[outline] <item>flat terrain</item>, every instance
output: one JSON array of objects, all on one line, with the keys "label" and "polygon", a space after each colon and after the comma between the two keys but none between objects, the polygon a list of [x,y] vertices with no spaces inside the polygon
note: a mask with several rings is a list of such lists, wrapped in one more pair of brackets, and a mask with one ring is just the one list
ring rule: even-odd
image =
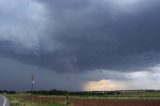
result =
[{"label": "flat terrain", "polygon": [[[123,100],[117,100],[101,99],[94,99],[96,98],[92,99],[76,98],[70,98],[70,103],[75,106],[160,106],[160,100],[125,100],[127,99]],[[24,99],[31,100],[31,98],[32,98],[37,102],[47,103],[56,102],[62,102],[66,100],[64,98],[48,97],[38,97],[34,96],[36,97],[23,97],[26,98]]]},{"label": "flat terrain", "polygon": [[[152,93],[128,93],[116,95],[107,95],[102,97],[96,96],[69,96],[69,101],[70,105],[68,106],[160,106],[160,93],[158,92],[154,92]],[[11,104],[11,106],[67,106],[65,105],[64,104],[65,100],[65,96],[48,96],[36,95],[32,96],[29,94],[17,94],[13,95],[6,95],[9,97]]]},{"label": "flat terrain", "polygon": [[[10,106],[67,106],[65,104],[61,102],[56,102],[58,101],[54,102],[55,101],[48,102],[40,101],[37,99],[35,99],[39,96],[31,96],[23,94],[18,94],[14,95],[7,95],[8,99],[9,97],[10,102]],[[70,106],[69,104],[68,106]]]}]

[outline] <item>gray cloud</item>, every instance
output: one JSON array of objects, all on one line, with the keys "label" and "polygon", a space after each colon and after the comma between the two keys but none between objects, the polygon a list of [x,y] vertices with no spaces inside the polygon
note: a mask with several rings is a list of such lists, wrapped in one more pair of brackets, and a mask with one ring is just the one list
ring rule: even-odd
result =
[{"label": "gray cloud", "polygon": [[[123,2],[118,1],[104,0],[100,1],[96,0],[76,0],[78,1],[70,0],[51,0],[40,0],[36,1],[32,0],[29,0],[29,5],[25,8],[21,6],[25,0],[15,9],[11,9],[9,5],[7,9],[2,9],[1,14],[4,19],[0,19],[3,23],[0,27],[2,27],[0,31],[1,35],[0,39],[1,47],[1,55],[15,59],[24,63],[35,65],[40,67],[54,70],[58,72],[81,72],[101,69],[105,69],[121,71],[139,70],[143,68],[147,68],[155,65],[160,62],[159,36],[160,32],[159,30],[160,24],[160,15],[158,14],[160,3],[156,0],[151,1],[147,0],[138,1],[140,0],[124,0]],[[8,14],[13,18],[5,19],[6,15],[6,11],[13,14]],[[24,14],[21,19],[17,18],[20,14]],[[36,14],[35,18],[30,20],[30,19],[33,14]],[[28,8],[30,8],[36,12],[31,13]],[[24,20],[27,17],[29,18],[29,23]],[[40,10],[44,10],[44,14],[41,14]],[[8,0],[5,4],[11,5]],[[17,6],[18,0],[15,0],[16,6]],[[33,7],[39,6],[39,10]],[[18,12],[19,8],[21,8],[22,12]],[[27,16],[26,12],[27,10],[30,16]],[[31,5],[36,3],[36,6]],[[23,26],[28,28],[26,30]],[[13,26],[16,24],[16,27]],[[5,6],[1,7],[4,8]]]},{"label": "gray cloud", "polygon": [[[0,90],[5,90],[3,89],[11,90],[22,91],[26,91],[31,90],[31,76],[33,72],[35,76],[35,82],[34,89],[37,90],[49,90],[53,89],[70,90],[75,91],[83,90],[83,84],[85,83],[86,79],[83,75],[73,74],[59,74],[54,72],[50,70],[42,69],[38,67],[36,67],[32,65],[27,65],[14,60],[13,59],[5,58],[0,57],[0,65],[1,73],[0,75],[1,79],[0,81],[1,85]],[[73,80],[74,79],[76,80]]]}]

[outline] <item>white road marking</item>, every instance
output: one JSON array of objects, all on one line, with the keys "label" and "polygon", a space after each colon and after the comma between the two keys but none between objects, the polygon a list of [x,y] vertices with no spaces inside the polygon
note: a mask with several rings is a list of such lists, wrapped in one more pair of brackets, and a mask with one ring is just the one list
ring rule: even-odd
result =
[{"label": "white road marking", "polygon": [[1,96],[5,99],[4,100],[3,106],[7,105],[6,104],[6,97],[5,96]]}]

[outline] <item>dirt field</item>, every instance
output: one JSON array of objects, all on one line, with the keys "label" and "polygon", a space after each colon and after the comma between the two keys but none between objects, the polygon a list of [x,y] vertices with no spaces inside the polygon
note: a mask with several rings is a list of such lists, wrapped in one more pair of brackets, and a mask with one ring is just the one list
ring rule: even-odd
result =
[{"label": "dirt field", "polygon": [[[80,99],[70,98],[70,103],[74,105],[75,106],[160,106],[160,100],[113,100],[97,99]],[[45,103],[54,102],[64,102],[64,98],[47,97],[35,97],[37,96],[31,97],[27,96],[23,98],[25,99],[32,100],[32,99],[36,102],[40,102],[44,103],[47,102]]]}]

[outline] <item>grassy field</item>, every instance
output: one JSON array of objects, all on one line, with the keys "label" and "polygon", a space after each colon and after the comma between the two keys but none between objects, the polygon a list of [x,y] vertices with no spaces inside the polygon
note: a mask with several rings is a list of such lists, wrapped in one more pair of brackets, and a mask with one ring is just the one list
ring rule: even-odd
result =
[{"label": "grassy field", "polygon": [[48,102],[38,101],[35,99],[27,99],[27,97],[32,97],[30,95],[24,94],[14,94],[10,95],[6,95],[8,98],[10,102],[10,106],[72,106],[70,105],[65,105],[64,103],[60,102]]},{"label": "grassy field", "polygon": [[[70,104],[68,106],[70,106],[88,106],[84,104],[82,105],[80,104],[83,103],[89,104],[93,102],[97,103],[101,103],[104,102],[104,104],[106,103],[115,101],[116,102],[120,100],[128,102],[128,101],[132,102],[141,103],[140,101],[144,102],[145,104],[148,100],[154,103],[155,102],[157,103],[158,101],[158,106],[160,105],[159,103],[160,101],[160,92],[138,92],[136,93],[123,93],[115,95],[111,95],[97,96],[69,96],[69,98]],[[53,95],[49,96],[35,95],[31,96],[31,94],[23,93],[18,93],[16,94],[11,94],[6,95],[10,101],[11,106],[67,106],[67,105],[64,104],[65,100],[65,96],[55,96]],[[99,105],[94,105],[97,106]]]}]

